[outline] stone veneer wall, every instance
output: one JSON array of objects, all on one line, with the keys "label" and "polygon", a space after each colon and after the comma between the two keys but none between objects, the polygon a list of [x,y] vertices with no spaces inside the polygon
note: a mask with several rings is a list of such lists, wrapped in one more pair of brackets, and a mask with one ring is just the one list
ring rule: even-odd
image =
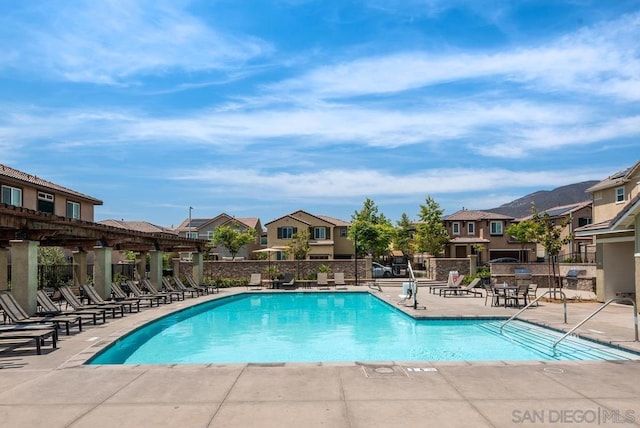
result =
[{"label": "stone veneer wall", "polygon": [[[562,288],[590,291],[595,291],[596,264],[582,263],[561,263],[556,265],[556,276],[560,278],[562,283]],[[532,277],[530,283],[534,283],[543,288],[549,288],[549,265],[545,262],[540,263],[504,263],[491,265],[491,272],[492,280],[499,284],[505,282],[512,284],[516,282],[514,273],[514,269],[519,268],[530,269]],[[568,284],[565,279],[566,275],[569,270],[580,270],[581,272],[575,285]]]},{"label": "stone veneer wall", "polygon": [[[250,278],[252,273],[260,273],[265,275],[269,266],[269,262],[265,260],[241,260],[237,261],[203,261],[204,278]],[[326,265],[330,267],[331,273],[340,272],[345,273],[345,278],[350,279],[355,278],[355,260],[327,260],[279,261],[271,260],[271,267],[276,266],[281,274],[290,273],[297,275],[299,265],[299,273],[301,278],[318,272],[318,268],[322,265]],[[364,259],[358,259],[358,274],[360,279],[370,278],[371,274],[367,269],[367,265],[371,266],[369,261]],[[183,275],[192,273],[192,262],[180,261],[180,274]],[[328,277],[332,278],[331,274]]]},{"label": "stone veneer wall", "polygon": [[458,271],[459,274],[464,275],[469,275],[471,272],[471,258],[428,258],[425,263],[425,267],[426,269],[425,274],[427,278],[442,281],[448,281],[449,271]]}]

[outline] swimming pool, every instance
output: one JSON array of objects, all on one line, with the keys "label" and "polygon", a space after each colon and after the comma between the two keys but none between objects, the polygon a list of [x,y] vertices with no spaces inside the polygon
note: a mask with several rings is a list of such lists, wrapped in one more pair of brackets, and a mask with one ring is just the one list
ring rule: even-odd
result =
[{"label": "swimming pool", "polygon": [[334,293],[246,293],[207,302],[156,320],[120,339],[90,360],[87,364],[150,364],[229,363],[412,361],[486,361],[636,359],[640,356],[580,339],[572,338],[562,342],[555,353],[550,346],[561,334],[521,321],[511,323],[503,335],[498,331],[502,320],[490,319],[450,319],[416,320],[369,293],[355,292]]}]

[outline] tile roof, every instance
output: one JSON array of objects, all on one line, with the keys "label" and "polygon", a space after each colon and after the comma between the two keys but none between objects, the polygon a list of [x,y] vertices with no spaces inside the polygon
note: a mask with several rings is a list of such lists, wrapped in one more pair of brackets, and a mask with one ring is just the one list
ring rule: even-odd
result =
[{"label": "tile roof", "polygon": [[280,217],[273,220],[265,224],[265,226],[269,226],[268,225],[286,217],[290,217],[307,224],[311,224],[306,221],[299,218],[296,214],[302,213],[334,225],[335,226],[350,226],[350,223],[345,221],[328,216],[322,215],[315,215],[307,212],[303,210],[298,210]]},{"label": "tile roof", "polygon": [[448,216],[443,216],[443,220],[448,221],[468,221],[491,220],[514,220],[515,218],[510,216],[484,211],[479,211],[463,209]]},{"label": "tile roof", "polygon": [[633,166],[615,173],[603,180],[593,186],[592,186],[585,190],[592,193],[596,191],[613,187],[622,185],[630,180],[635,173],[640,167],[640,161]]},{"label": "tile roof", "polygon": [[2,164],[0,164],[0,175],[20,182],[27,183],[36,187],[40,187],[44,190],[48,190],[55,191],[80,198],[91,202],[95,205],[102,205],[103,201],[59,185],[30,174],[28,174]]},{"label": "tile roof", "polygon": [[[580,202],[566,205],[552,207],[546,210],[540,211],[541,214],[547,213],[551,217],[558,217],[570,214],[579,210],[592,204],[592,200],[590,200]],[[518,220],[523,220],[532,219],[534,215],[529,215]]]},{"label": "tile roof", "polygon": [[98,223],[114,227],[117,227],[130,230],[133,230],[150,233],[165,233],[176,234],[176,231],[171,229],[160,226],[155,225],[151,223],[144,221],[128,221],[111,219],[107,219],[98,222]]}]

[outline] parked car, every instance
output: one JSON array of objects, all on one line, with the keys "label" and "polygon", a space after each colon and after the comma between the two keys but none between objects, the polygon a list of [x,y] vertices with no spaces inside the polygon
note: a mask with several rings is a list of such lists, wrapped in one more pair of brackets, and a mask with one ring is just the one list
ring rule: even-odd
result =
[{"label": "parked car", "polygon": [[515,258],[507,257],[501,257],[503,258],[498,258],[490,260],[489,263],[519,263],[519,260]]},{"label": "parked car", "polygon": [[380,263],[374,262],[372,264],[372,274],[374,278],[385,277],[391,277],[393,276],[393,272],[391,267],[381,265]]}]

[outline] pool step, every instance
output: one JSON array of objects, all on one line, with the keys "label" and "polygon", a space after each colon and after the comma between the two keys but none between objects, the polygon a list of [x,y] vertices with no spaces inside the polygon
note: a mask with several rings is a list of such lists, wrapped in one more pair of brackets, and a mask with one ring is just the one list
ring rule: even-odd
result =
[{"label": "pool step", "polygon": [[529,324],[525,322],[517,321],[511,323],[500,332],[500,327],[504,321],[494,321],[478,326],[483,330],[492,334],[502,336],[534,351],[544,355],[552,359],[573,360],[612,360],[629,359],[615,349],[593,342],[575,339],[571,337],[559,344],[554,351],[553,345],[562,335],[562,333]]}]

